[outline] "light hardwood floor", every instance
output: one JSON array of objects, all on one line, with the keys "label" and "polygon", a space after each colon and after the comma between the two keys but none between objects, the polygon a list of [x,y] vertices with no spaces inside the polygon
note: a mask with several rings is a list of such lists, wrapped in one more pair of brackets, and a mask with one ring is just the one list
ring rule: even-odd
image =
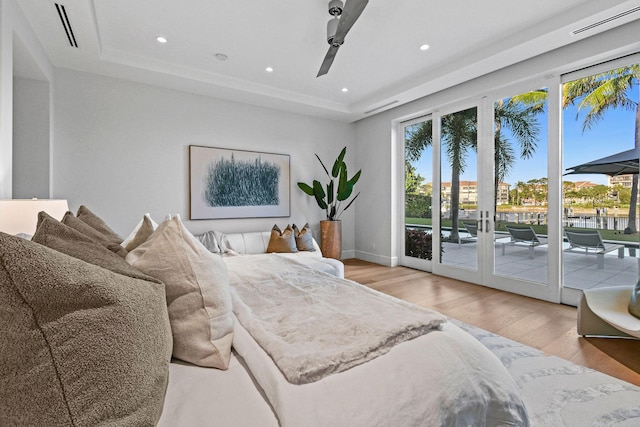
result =
[{"label": "light hardwood floor", "polygon": [[640,340],[597,338],[584,338],[578,335],[576,329],[577,309],[573,307],[546,302],[420,271],[402,267],[387,267],[354,259],[345,260],[345,277],[380,291],[422,306],[434,309],[446,315],[568,360],[597,370],[640,386]]}]

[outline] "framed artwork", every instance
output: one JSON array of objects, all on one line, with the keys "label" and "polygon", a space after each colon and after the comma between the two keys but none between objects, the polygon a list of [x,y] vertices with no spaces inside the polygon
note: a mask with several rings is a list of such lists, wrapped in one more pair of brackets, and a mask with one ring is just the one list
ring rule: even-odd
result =
[{"label": "framed artwork", "polygon": [[265,217],[290,217],[290,156],[288,155],[189,145],[190,219],[252,218]]}]

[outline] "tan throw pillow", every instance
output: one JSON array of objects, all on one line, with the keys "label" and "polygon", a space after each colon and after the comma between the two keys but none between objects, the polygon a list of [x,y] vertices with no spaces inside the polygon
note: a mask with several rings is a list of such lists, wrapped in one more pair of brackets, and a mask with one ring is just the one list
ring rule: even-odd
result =
[{"label": "tan throw pillow", "polygon": [[122,238],[106,224],[106,222],[92,212],[85,206],[81,205],[77,212],[76,217],[104,235],[111,240],[119,244],[123,242]]},{"label": "tan throw pillow", "polygon": [[66,225],[83,234],[123,258],[127,255],[128,251],[117,242],[111,239],[84,222],[74,216],[72,212],[67,212],[63,217],[61,222]]},{"label": "tan throw pillow", "polygon": [[26,240],[0,233],[0,368],[0,426],[48,426],[155,425],[161,415],[167,383],[171,349],[171,336],[163,285],[120,275]]},{"label": "tan throw pillow", "polygon": [[157,227],[157,226],[147,213],[145,214],[142,220],[136,227],[132,233],[122,244],[127,252],[131,251],[141,244],[144,243]]},{"label": "tan throw pillow", "polygon": [[632,291],[631,297],[628,309],[630,314],[640,319],[640,279],[634,287]]},{"label": "tan throw pillow", "polygon": [[308,223],[306,223],[302,230],[299,230],[295,224],[292,226],[294,233],[295,238],[296,246],[299,251],[315,251],[315,248],[313,242],[312,232]]},{"label": "tan throw pillow", "polygon": [[201,366],[227,369],[230,360],[233,331],[232,309],[227,268],[222,258],[206,249],[185,227],[178,216],[163,222],[146,241],[128,254],[127,261],[143,272],[164,282],[166,289],[168,311],[174,340],[173,357]]},{"label": "tan throw pillow", "polygon": [[154,281],[160,284],[160,282],[144,274],[130,265],[121,257],[106,248],[100,243],[93,240],[88,236],[64,224],[53,218],[44,212],[40,212],[38,216],[38,221],[36,231],[31,240],[65,254],[111,271],[131,277]]},{"label": "tan throw pillow", "polygon": [[266,252],[269,253],[294,253],[298,251],[296,245],[296,243],[293,230],[289,224],[282,232],[276,224],[272,229],[270,238]]}]

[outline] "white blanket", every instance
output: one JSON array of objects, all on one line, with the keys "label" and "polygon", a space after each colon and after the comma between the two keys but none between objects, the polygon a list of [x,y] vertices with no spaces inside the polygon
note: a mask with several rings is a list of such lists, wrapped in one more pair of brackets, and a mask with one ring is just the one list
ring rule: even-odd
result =
[{"label": "white blanket", "polygon": [[230,279],[235,314],[251,335],[272,358],[287,380],[295,384],[303,384],[319,380],[332,373],[340,372],[384,354],[397,344],[424,334],[436,328],[447,320],[438,312],[419,307],[388,296],[351,281],[340,279],[322,272],[310,269],[292,260],[270,254],[229,259],[228,265],[233,267]]},{"label": "white blanket", "polygon": [[[442,328],[395,346],[387,353],[365,363],[313,383],[298,385],[292,384],[284,377],[271,358],[236,319],[234,346],[237,352],[245,361],[253,376],[264,392],[283,426],[418,426],[528,426],[527,412],[516,385],[500,361],[474,338],[450,323],[443,324]],[[228,263],[231,275],[243,267],[240,261]]]},{"label": "white blanket", "polygon": [[498,359],[475,339],[451,323],[444,324],[441,331],[435,331],[398,345],[386,354],[341,373],[329,376],[317,382],[301,385],[290,384],[281,373],[271,359],[242,326],[237,321],[234,333],[234,348],[245,361],[253,376],[266,395],[282,426],[322,427],[327,426],[455,426],[466,427],[529,426],[527,412],[515,383]]}]

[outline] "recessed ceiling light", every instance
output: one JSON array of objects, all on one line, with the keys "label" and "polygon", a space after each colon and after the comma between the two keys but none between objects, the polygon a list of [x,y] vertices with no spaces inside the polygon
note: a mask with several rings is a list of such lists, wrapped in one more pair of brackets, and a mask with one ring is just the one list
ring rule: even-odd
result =
[{"label": "recessed ceiling light", "polygon": [[427,44],[424,44],[420,46],[420,50],[425,51],[429,49],[431,47]]},{"label": "recessed ceiling light", "polygon": [[341,91],[344,92],[348,92],[348,88],[344,87],[346,88],[342,88]]},{"label": "recessed ceiling light", "polygon": [[216,53],[214,56],[217,60],[222,61],[226,61],[228,58],[229,57],[225,54],[221,53]]},{"label": "recessed ceiling light", "polygon": [[161,44],[167,43],[167,39],[166,38],[162,36],[158,36],[157,38],[156,36],[156,39],[158,43],[163,43]]},{"label": "recessed ceiling light", "polygon": [[265,70],[270,73],[274,71],[275,70],[271,67],[267,67]]}]

